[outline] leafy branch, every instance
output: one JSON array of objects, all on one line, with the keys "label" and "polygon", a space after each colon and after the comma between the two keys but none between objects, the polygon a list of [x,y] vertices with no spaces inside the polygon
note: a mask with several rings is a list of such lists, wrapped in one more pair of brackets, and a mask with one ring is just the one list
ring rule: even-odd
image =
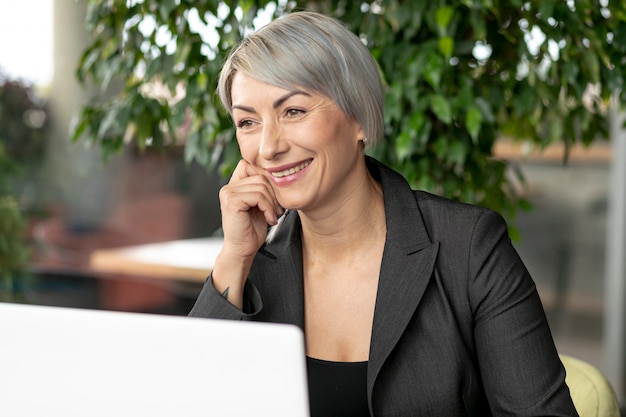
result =
[{"label": "leafy branch", "polygon": [[428,2],[390,1],[348,2],[337,0],[299,1],[217,1],[163,0],[124,1],[84,0],[88,2],[87,28],[95,37],[78,65],[77,77],[83,82],[101,86],[103,97],[82,107],[72,137],[97,143],[110,154],[131,143],[141,149],[184,143],[186,161],[196,160],[227,175],[239,157],[231,122],[214,94],[221,64],[232,46],[265,21],[297,9],[314,9],[341,19],[367,44],[379,65],[386,89],[386,142],[370,153],[403,173],[413,186],[456,199],[488,206],[512,218],[518,208],[527,206],[516,185],[524,178],[511,162],[493,158],[494,143],[505,138],[525,141],[539,148],[562,142],[567,150],[577,143],[587,145],[608,135],[606,108],[611,95],[625,103],[626,55],[626,2],[616,1],[573,0],[558,2],[551,0],[439,0]]}]

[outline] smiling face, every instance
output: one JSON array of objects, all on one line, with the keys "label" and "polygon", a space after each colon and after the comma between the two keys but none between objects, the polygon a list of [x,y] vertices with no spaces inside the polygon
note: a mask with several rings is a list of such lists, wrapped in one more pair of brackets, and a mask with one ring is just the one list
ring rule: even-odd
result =
[{"label": "smiling face", "polygon": [[313,92],[297,89],[285,89],[264,83],[239,72],[233,78],[231,87],[232,113],[236,128],[236,134],[242,157],[254,167],[257,172],[269,180],[282,207],[304,211],[325,208],[331,209],[345,200],[363,179],[363,150],[361,141],[365,137],[358,122],[347,117],[331,99]]}]

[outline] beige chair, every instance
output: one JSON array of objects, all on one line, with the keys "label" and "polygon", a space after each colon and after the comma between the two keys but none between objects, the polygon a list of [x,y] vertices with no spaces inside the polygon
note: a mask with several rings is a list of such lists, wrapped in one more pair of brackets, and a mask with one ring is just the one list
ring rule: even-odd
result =
[{"label": "beige chair", "polygon": [[608,381],[600,371],[588,363],[570,356],[564,355],[560,355],[561,360],[566,370],[566,382],[569,388],[575,407],[581,417],[620,417],[619,405],[615,393]]}]

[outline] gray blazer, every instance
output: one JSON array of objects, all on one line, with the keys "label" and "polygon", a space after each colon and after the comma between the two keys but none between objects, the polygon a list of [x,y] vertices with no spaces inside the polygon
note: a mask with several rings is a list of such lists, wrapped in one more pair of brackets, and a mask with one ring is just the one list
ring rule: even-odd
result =
[{"label": "gray blazer", "polygon": [[[423,192],[414,192],[400,175],[371,158],[367,158],[368,170],[382,185],[386,215],[387,234],[376,300],[367,376],[368,399],[371,416],[577,416],[565,380],[565,371],[558,357],[535,285],[511,243],[504,220],[495,212],[475,206],[458,203]],[[191,316],[289,323],[304,327],[302,254],[298,212],[290,212],[274,242],[261,248],[254,261],[245,290],[244,312],[237,309],[221,297],[213,287],[209,277],[191,312]]]}]

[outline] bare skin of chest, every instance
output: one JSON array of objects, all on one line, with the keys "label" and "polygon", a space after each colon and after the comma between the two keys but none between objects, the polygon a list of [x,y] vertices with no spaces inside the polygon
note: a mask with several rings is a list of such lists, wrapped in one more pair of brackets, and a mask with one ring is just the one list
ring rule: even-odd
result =
[{"label": "bare skin of chest", "polygon": [[305,261],[305,327],[307,356],[320,359],[341,362],[368,361],[373,318],[382,254],[382,249],[374,248],[373,252],[381,252],[376,256],[362,257],[358,260],[344,262],[333,265]]}]

